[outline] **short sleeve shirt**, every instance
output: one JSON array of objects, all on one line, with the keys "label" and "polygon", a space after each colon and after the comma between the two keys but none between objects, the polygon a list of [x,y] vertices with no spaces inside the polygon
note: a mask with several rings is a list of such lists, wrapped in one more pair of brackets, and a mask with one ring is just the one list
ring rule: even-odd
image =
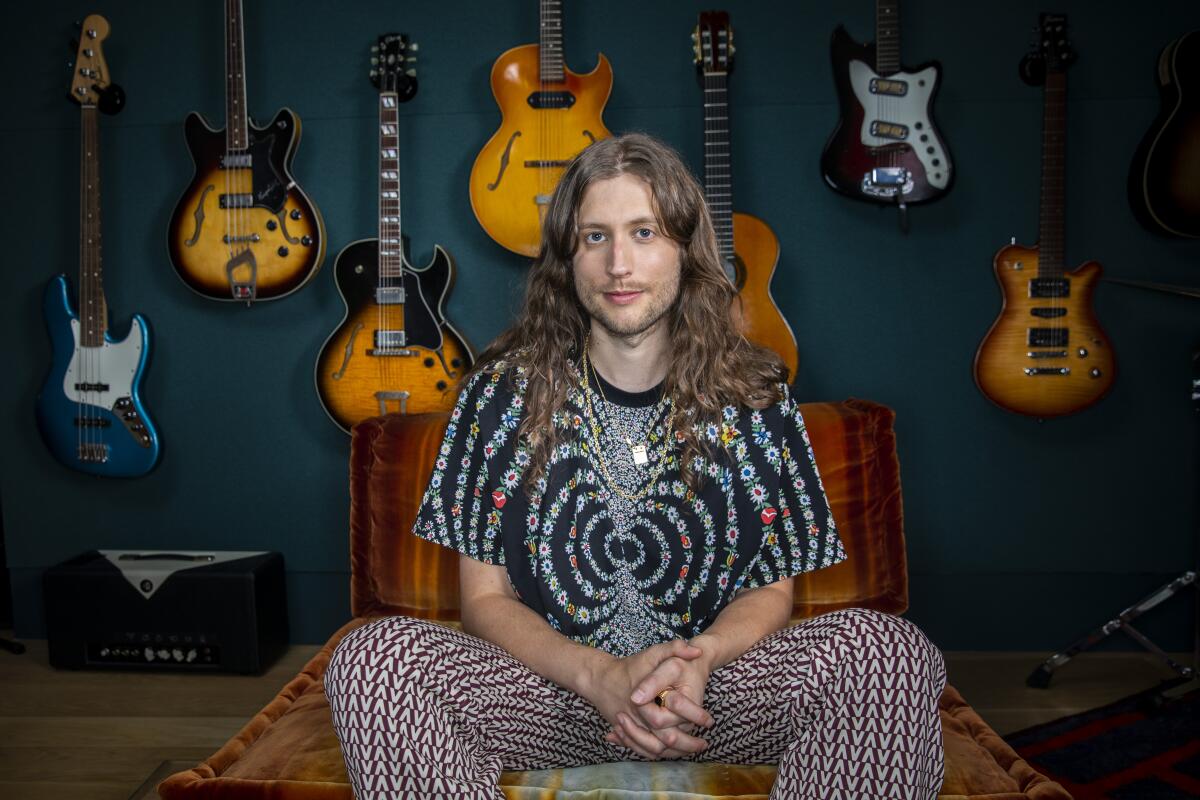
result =
[{"label": "short sleeve shirt", "polygon": [[623,657],[672,638],[690,638],[704,631],[739,589],[762,586],[800,573],[830,566],[846,558],[821,482],[804,422],[785,385],[781,401],[761,410],[727,406],[720,422],[697,430],[714,455],[698,457],[691,466],[703,478],[699,491],[690,490],[678,471],[681,448],[667,432],[669,408],[657,391],[625,393],[593,376],[588,389],[577,383],[553,421],[560,437],[542,476],[528,491],[522,480],[530,455],[516,435],[524,409],[525,380],[520,370],[499,365],[476,374],[460,392],[414,527],[415,534],[488,564],[504,565],[516,595],[557,630],[579,642]]}]

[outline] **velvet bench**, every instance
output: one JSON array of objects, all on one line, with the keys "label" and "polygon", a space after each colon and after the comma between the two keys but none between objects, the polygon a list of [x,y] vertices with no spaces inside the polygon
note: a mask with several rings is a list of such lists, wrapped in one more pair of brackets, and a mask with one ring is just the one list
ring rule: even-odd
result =
[{"label": "velvet bench", "polygon": [[[198,766],[171,776],[158,787],[165,800],[224,798],[309,800],[353,798],[321,684],[333,648],[347,632],[378,616],[401,614],[458,624],[457,555],[409,534],[448,416],[386,416],[363,421],[353,429],[350,462],[350,528],[351,606],[353,616],[291,682],[229,742]],[[840,403],[813,403],[802,407],[824,484],[849,557],[844,563],[797,578],[793,618],[799,619],[847,607],[864,607],[899,614],[907,608],[907,575],[900,480],[893,427],[894,412],[873,402],[851,400]],[[767,797],[774,777],[774,767],[665,762],[617,764],[549,771],[503,773],[502,788],[507,798]],[[939,798],[1049,799],[1070,797],[1062,787],[1033,770],[975,713],[954,688],[948,685],[940,701],[945,747],[945,781]]]}]

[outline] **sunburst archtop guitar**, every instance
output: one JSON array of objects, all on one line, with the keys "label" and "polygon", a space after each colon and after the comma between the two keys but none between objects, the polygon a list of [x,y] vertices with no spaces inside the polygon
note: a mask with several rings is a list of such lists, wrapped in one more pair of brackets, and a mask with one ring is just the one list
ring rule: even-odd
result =
[{"label": "sunburst archtop guitar", "polygon": [[251,124],[247,111],[242,0],[226,0],[226,129],[214,129],[199,113],[190,113],[185,121],[185,139],[195,165],[195,175],[173,212],[168,231],[169,258],[181,280],[195,292],[211,299],[250,302],[282,298],[302,287],[316,274],[325,256],[325,230],[318,210],[289,173],[301,131],[300,118],[288,108],[281,109],[269,124],[259,127]]},{"label": "sunburst archtop guitar", "polygon": [[1071,272],[1065,271],[1065,160],[1067,68],[1075,58],[1068,41],[1065,15],[1042,14],[1038,48],[1022,61],[1021,74],[1028,84],[1044,84],[1043,135],[1039,240],[1035,247],[1005,246],[995,255],[994,268],[1003,296],[1003,309],[979,347],[974,364],[975,379],[982,393],[1003,409],[1040,418],[1062,416],[1082,410],[1100,400],[1112,386],[1117,368],[1113,351],[1092,310],[1092,296],[1102,270],[1097,262],[1088,262]]},{"label": "sunburst archtop guitar", "polygon": [[53,278],[46,288],[43,308],[53,352],[52,364],[35,406],[40,433],[54,457],[72,469],[104,477],[137,477],[148,473],[159,461],[160,447],[158,433],[139,394],[150,353],[150,332],[144,316],[133,314],[127,335],[118,341],[108,330],[108,312],[102,280],[99,136],[98,111],[114,114],[124,106],[124,93],[111,81],[101,46],[109,33],[109,24],[102,16],[93,14],[83,21],[70,97],[81,106],[80,252],[78,306],[74,307],[66,274]]},{"label": "sunburst archtop guitar", "polygon": [[733,32],[727,11],[701,12],[693,37],[694,57],[703,91],[704,141],[704,190],[718,243],[728,276],[738,289],[734,312],[747,339],[778,352],[794,380],[798,367],[798,348],[793,332],[772,297],[770,287],[780,253],[779,241],[768,225],[757,217],[733,211],[732,146],[728,78],[733,66]]},{"label": "sunburst archtop guitar", "polygon": [[401,216],[399,103],[412,99],[418,88],[411,54],[416,48],[403,34],[386,34],[372,48],[371,80],[379,91],[378,238],[349,243],[336,258],[334,269],[337,286],[346,306],[346,316],[323,345],[315,367],[315,384],[322,404],[333,422],[346,431],[362,419],[387,413],[415,414],[450,410],[456,399],[457,382],[474,360],[467,342],[446,319],[442,306],[455,280],[455,265],[448,251],[436,244],[432,261],[419,270],[408,264]]},{"label": "sunburst archtop guitar", "polygon": [[526,256],[536,256],[541,242],[541,221],[550,198],[567,163],[589,144],[611,135],[600,118],[612,86],[612,68],[602,53],[595,68],[582,76],[564,68],[563,52],[562,0],[540,0],[540,43],[520,46],[506,51],[496,61],[491,72],[491,87],[502,114],[501,126],[476,157],[470,176],[471,206],[480,224],[492,238],[507,249]]}]

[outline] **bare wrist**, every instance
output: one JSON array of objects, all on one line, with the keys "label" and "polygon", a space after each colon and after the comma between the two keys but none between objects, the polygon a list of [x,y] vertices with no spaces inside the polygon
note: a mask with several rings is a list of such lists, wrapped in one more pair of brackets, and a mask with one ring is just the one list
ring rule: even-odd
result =
[{"label": "bare wrist", "polygon": [[710,672],[722,665],[721,656],[722,649],[720,637],[711,633],[702,633],[690,639],[689,644],[701,650],[702,654],[699,659]]},{"label": "bare wrist", "polygon": [[586,653],[576,674],[571,689],[577,694],[585,698],[589,698],[597,687],[602,683],[604,672],[616,661],[615,657],[605,651],[596,648],[584,647]]}]

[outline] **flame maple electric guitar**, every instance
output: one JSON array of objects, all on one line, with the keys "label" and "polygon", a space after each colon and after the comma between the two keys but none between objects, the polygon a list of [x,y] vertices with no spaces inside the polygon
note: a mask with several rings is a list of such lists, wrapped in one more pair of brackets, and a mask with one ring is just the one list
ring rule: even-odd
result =
[{"label": "flame maple electric guitar", "polygon": [[1200,74],[1200,31],[1192,31],[1169,43],[1160,54],[1158,69],[1161,104],[1159,115],[1144,137],[1132,162],[1129,180],[1129,197],[1136,216],[1146,226],[1157,233],[1187,237],[1200,237],[1200,86],[1196,83]]},{"label": "flame maple electric guitar", "polygon": [[778,352],[794,379],[798,366],[798,348],[793,332],[775,303],[770,291],[770,283],[777,264],[780,250],[778,239],[764,221],[756,217],[733,211],[732,185],[731,115],[729,105],[728,78],[733,66],[733,33],[728,13],[721,11],[701,12],[693,37],[695,60],[703,90],[704,132],[704,188],[717,239],[728,275],[738,289],[735,310],[746,338]]},{"label": "flame maple electric guitar", "polygon": [[982,393],[1004,409],[1041,418],[1066,415],[1088,407],[1103,397],[1113,384],[1116,368],[1113,350],[1092,311],[1091,299],[1102,269],[1097,262],[1088,262],[1071,272],[1064,271],[1065,160],[1067,68],[1075,56],[1067,40],[1067,23],[1064,15],[1041,14],[1038,47],[1022,61],[1021,75],[1030,85],[1044,84],[1040,219],[1038,244],[1033,247],[1005,246],[995,255],[994,268],[1003,296],[1002,310],[978,349],[974,365],[975,379]]},{"label": "flame maple electric guitar", "polygon": [[325,231],[318,210],[292,178],[290,168],[302,131],[298,116],[288,108],[281,109],[270,123],[262,127],[252,125],[247,112],[242,0],[225,0],[226,38],[226,128],[217,130],[195,111],[185,119],[185,139],[195,165],[195,175],[172,214],[168,235],[169,259],[186,286],[211,299],[247,302],[283,298],[306,284],[318,270],[325,255]]},{"label": "flame maple electric guitar", "polygon": [[52,345],[53,361],[36,403],[36,417],[41,434],[53,456],[66,466],[95,475],[114,477],[143,476],[157,464],[160,452],[159,437],[139,394],[150,351],[150,334],[144,317],[134,314],[127,335],[118,341],[108,331],[108,313],[102,281],[100,179],[98,110],[115,115],[124,105],[124,93],[110,78],[101,47],[109,32],[109,23],[100,15],[90,15],[83,21],[70,97],[81,106],[81,228],[78,309],[72,304],[72,294],[66,274],[51,279],[44,294],[44,313]]},{"label": "flame maple electric guitar", "polygon": [[540,0],[540,43],[514,47],[498,57],[491,71],[491,87],[502,114],[501,126],[479,153],[470,174],[470,195],[473,211],[487,234],[507,249],[526,256],[536,256],[541,240],[541,221],[550,197],[567,163],[590,143],[611,136],[600,117],[612,87],[612,68],[603,53],[592,71],[582,76],[565,69],[563,55],[562,0]]},{"label": "flame maple electric guitar", "polygon": [[950,189],[953,173],[950,154],[933,121],[932,106],[940,80],[941,67],[934,61],[913,69],[900,66],[900,0],[876,0],[876,41],[865,45],[854,42],[842,25],[835,30],[830,51],[840,109],[840,120],[826,144],[821,159],[821,172],[827,184],[838,192],[857,199],[901,206],[937,199]]},{"label": "flame maple electric guitar", "polygon": [[334,277],[347,309],[345,317],[323,345],[315,369],[316,389],[329,418],[345,431],[364,418],[389,413],[415,414],[451,409],[456,399],[455,384],[474,359],[468,344],[444,317],[443,304],[454,282],[455,268],[451,255],[437,244],[431,262],[419,271],[409,264],[405,254],[406,238],[402,235],[398,103],[411,99],[418,89],[411,54],[418,47],[401,34],[386,34],[372,48],[371,80],[379,91],[379,195],[378,238],[352,242],[337,255]]}]

